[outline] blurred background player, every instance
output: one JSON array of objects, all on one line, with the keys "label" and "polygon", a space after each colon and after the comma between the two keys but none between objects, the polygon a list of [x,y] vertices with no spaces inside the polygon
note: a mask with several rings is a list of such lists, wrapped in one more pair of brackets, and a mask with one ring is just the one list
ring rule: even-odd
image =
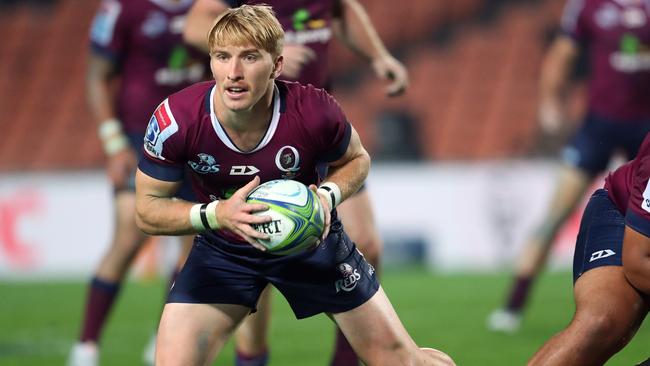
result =
[{"label": "blurred background player", "polygon": [[[228,8],[248,4],[266,3],[272,6],[286,33],[283,54],[285,64],[281,79],[294,80],[329,90],[331,81],[328,72],[328,52],[333,35],[342,43],[369,62],[378,77],[387,81],[386,93],[390,96],[401,95],[408,85],[408,75],[405,67],[390,54],[378,36],[363,6],[354,0],[300,1],[252,1],[198,0],[189,12],[185,32],[186,41],[207,51],[206,35],[216,17]],[[368,191],[363,188],[337,209],[349,235],[372,265],[379,269],[382,244],[374,220]],[[247,318],[237,333],[237,365],[264,365],[268,362],[267,335],[270,311],[269,299],[270,293],[267,288],[258,305],[258,312]],[[336,343],[331,365],[358,365],[357,357],[341,332],[337,330]]]},{"label": "blurred background player", "polygon": [[622,166],[607,177],[604,189],[598,189],[592,196],[583,214],[575,250],[573,267],[575,311],[572,321],[567,327],[544,344],[530,361],[529,365],[550,365],[575,366],[603,365],[612,356],[630,342],[650,309],[650,290],[647,264],[642,263],[650,251],[650,206],[647,202],[650,173],[650,135],[647,135],[636,159]]},{"label": "blurred background player", "polygon": [[517,263],[515,278],[503,308],[492,313],[488,319],[488,327],[496,331],[513,332],[519,328],[522,313],[534,280],[543,267],[558,229],[579,202],[595,177],[606,169],[612,156],[618,152],[623,152],[628,160],[635,156],[644,137],[650,129],[650,7],[649,1],[635,0],[571,0],[566,3],[561,24],[563,33],[553,42],[543,62],[540,84],[539,119],[542,129],[551,132],[557,131],[565,121],[564,95],[571,70],[583,46],[587,53],[590,70],[589,81],[588,112],[579,128],[562,153],[563,166],[560,170],[555,192],[544,220],[529,238]]},{"label": "blurred background player", "polygon": [[[202,52],[190,48],[183,44],[182,35],[184,17],[191,4],[192,0],[103,0],[95,17],[90,34],[92,48],[89,57],[87,73],[87,96],[90,107],[99,125],[99,135],[107,157],[106,170],[114,189],[115,224],[112,242],[97,268],[88,290],[87,301],[78,343],[74,346],[68,361],[70,365],[98,365],[98,349],[100,336],[128,268],[147,237],[135,225],[135,209],[134,176],[141,150],[144,133],[151,114],[161,100],[170,94],[195,82],[203,80],[207,77],[207,59]],[[193,194],[187,185],[179,191],[179,196],[191,199]],[[152,363],[153,349],[145,350],[145,357]],[[192,237],[184,237],[182,241],[191,243]]]}]

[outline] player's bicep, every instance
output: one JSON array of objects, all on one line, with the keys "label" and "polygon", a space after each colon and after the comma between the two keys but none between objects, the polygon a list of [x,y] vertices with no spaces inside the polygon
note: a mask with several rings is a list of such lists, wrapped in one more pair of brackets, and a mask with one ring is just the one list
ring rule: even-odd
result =
[{"label": "player's bicep", "polygon": [[141,169],[137,169],[135,180],[136,192],[136,197],[139,199],[145,199],[168,198],[173,197],[181,185],[181,181],[167,181],[155,178],[146,174]]}]

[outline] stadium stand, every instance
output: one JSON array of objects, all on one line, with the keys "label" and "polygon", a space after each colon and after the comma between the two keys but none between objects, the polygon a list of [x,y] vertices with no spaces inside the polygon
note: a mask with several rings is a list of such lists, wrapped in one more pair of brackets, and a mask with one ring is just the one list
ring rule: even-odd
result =
[{"label": "stadium stand", "polygon": [[[382,87],[352,54],[338,47],[334,50],[331,65],[335,76],[335,89],[338,98],[372,152],[381,141],[381,132],[373,129],[373,122],[386,113],[406,110],[414,119],[420,146],[425,158],[433,160],[448,159],[460,160],[506,158],[525,154],[534,143],[536,132],[535,116],[537,80],[547,30],[556,23],[563,4],[562,0],[514,1],[458,0],[451,2],[413,0],[396,7],[386,0],[364,2],[388,47],[406,62],[411,74],[411,88],[403,98],[386,100]],[[59,0],[46,7],[34,0],[26,4],[12,2],[0,12],[0,32],[5,35],[0,54],[0,127],[0,170],[73,169],[101,167],[103,157],[95,128],[85,103],[84,76],[88,28],[98,0]]]}]

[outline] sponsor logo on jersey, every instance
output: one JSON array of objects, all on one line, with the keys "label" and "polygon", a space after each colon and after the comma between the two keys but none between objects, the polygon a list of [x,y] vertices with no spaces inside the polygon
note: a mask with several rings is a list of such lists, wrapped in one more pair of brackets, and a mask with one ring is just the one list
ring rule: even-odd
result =
[{"label": "sponsor logo on jersey", "polygon": [[314,43],[326,43],[332,38],[332,31],[330,27],[328,27],[327,21],[323,19],[312,19],[311,15],[307,9],[302,8],[293,13],[292,20],[292,25],[294,30],[285,30],[285,43],[303,44]]},{"label": "sponsor logo on jersey", "polygon": [[141,30],[143,34],[149,38],[155,38],[161,35],[167,31],[169,22],[166,15],[162,12],[155,10],[148,13],[147,17],[141,26]]},{"label": "sponsor logo on jersey", "polygon": [[188,161],[188,165],[189,165],[191,169],[200,174],[213,174],[219,172],[219,164],[217,164],[216,159],[212,156],[208,154],[203,153],[199,153],[197,156],[199,160],[198,162]]},{"label": "sponsor logo on jersey", "polygon": [[600,250],[592,253],[591,257],[589,261],[590,262],[592,262],[596,260],[604,258],[609,257],[616,254],[615,252],[609,249],[604,249],[606,250]]},{"label": "sponsor logo on jersey", "polygon": [[337,293],[341,291],[349,292],[355,289],[359,281],[361,280],[361,276],[357,269],[353,267],[347,263],[341,263],[338,267],[339,272],[341,273],[343,278],[335,281],[335,289]]},{"label": "sponsor logo on jersey", "polygon": [[230,175],[238,176],[247,175],[253,175],[260,171],[259,169],[254,166],[244,165],[242,166],[232,166],[231,170],[230,171]]},{"label": "sponsor logo on jersey", "polygon": [[275,159],[275,163],[278,169],[283,172],[282,178],[286,179],[290,179],[294,178],[298,175],[297,172],[299,171],[300,157],[298,150],[292,146],[286,145],[278,150]]},{"label": "sponsor logo on jersey", "polygon": [[650,212],[650,180],[648,180],[647,184],[646,182],[646,187],[643,193],[643,199],[641,203],[641,208],[647,212]]},{"label": "sponsor logo on jersey", "polygon": [[168,100],[166,100],[159,105],[150,120],[145,133],[144,142],[144,151],[150,155],[161,160],[165,160],[162,155],[163,151],[163,143],[172,135],[178,131],[178,126],[173,116],[169,110]]},{"label": "sponsor logo on jersey", "polygon": [[638,37],[631,33],[626,33],[621,38],[619,44],[619,50],[610,54],[610,64],[614,70],[624,73],[633,73],[643,71],[650,70],[650,47],[642,43]]},{"label": "sponsor logo on jersey", "polygon": [[122,5],[117,1],[102,1],[99,9],[92,23],[90,33],[90,37],[92,41],[102,46],[108,46],[112,40],[116,23],[121,11]]}]

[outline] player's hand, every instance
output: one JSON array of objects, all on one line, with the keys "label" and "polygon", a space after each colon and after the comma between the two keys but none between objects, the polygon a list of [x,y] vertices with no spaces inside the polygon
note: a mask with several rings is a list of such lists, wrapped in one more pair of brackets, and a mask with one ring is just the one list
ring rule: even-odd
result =
[{"label": "player's hand", "polygon": [[257,175],[253,180],[235,192],[229,199],[221,200],[216,207],[216,217],[221,229],[228,230],[240,236],[249,243],[259,250],[266,251],[266,248],[257,242],[256,239],[269,239],[269,235],[256,231],[250,224],[260,224],[269,222],[273,219],[267,215],[262,216],[252,215],[253,212],[268,210],[268,206],[264,204],[250,204],[245,201],[252,190],[260,184],[260,179]]},{"label": "player's hand", "polygon": [[550,135],[555,135],[562,127],[564,119],[564,114],[562,108],[561,103],[554,101],[541,101],[538,111],[538,118],[540,126],[543,132]]},{"label": "player's hand", "polygon": [[297,79],[299,76],[304,66],[310,62],[316,59],[316,54],[312,49],[306,46],[298,44],[285,44],[283,50],[284,63],[283,66],[282,75],[291,79]]},{"label": "player's hand", "polygon": [[127,147],[122,150],[108,157],[107,166],[107,175],[115,188],[119,189],[127,187],[129,179],[135,172],[137,165],[137,156],[134,150],[129,147]]},{"label": "player's hand", "polygon": [[376,75],[382,80],[389,82],[386,88],[386,94],[392,97],[401,95],[405,91],[409,84],[409,80],[408,73],[404,65],[390,55],[385,55],[372,61],[372,67]]},{"label": "player's hand", "polygon": [[319,193],[317,190],[317,186],[313,184],[309,186],[309,189],[317,193],[321,204],[321,206],[324,211],[324,223],[323,232],[319,241],[318,245],[327,238],[330,230],[331,220],[331,207],[329,206],[329,202],[327,198]]}]

